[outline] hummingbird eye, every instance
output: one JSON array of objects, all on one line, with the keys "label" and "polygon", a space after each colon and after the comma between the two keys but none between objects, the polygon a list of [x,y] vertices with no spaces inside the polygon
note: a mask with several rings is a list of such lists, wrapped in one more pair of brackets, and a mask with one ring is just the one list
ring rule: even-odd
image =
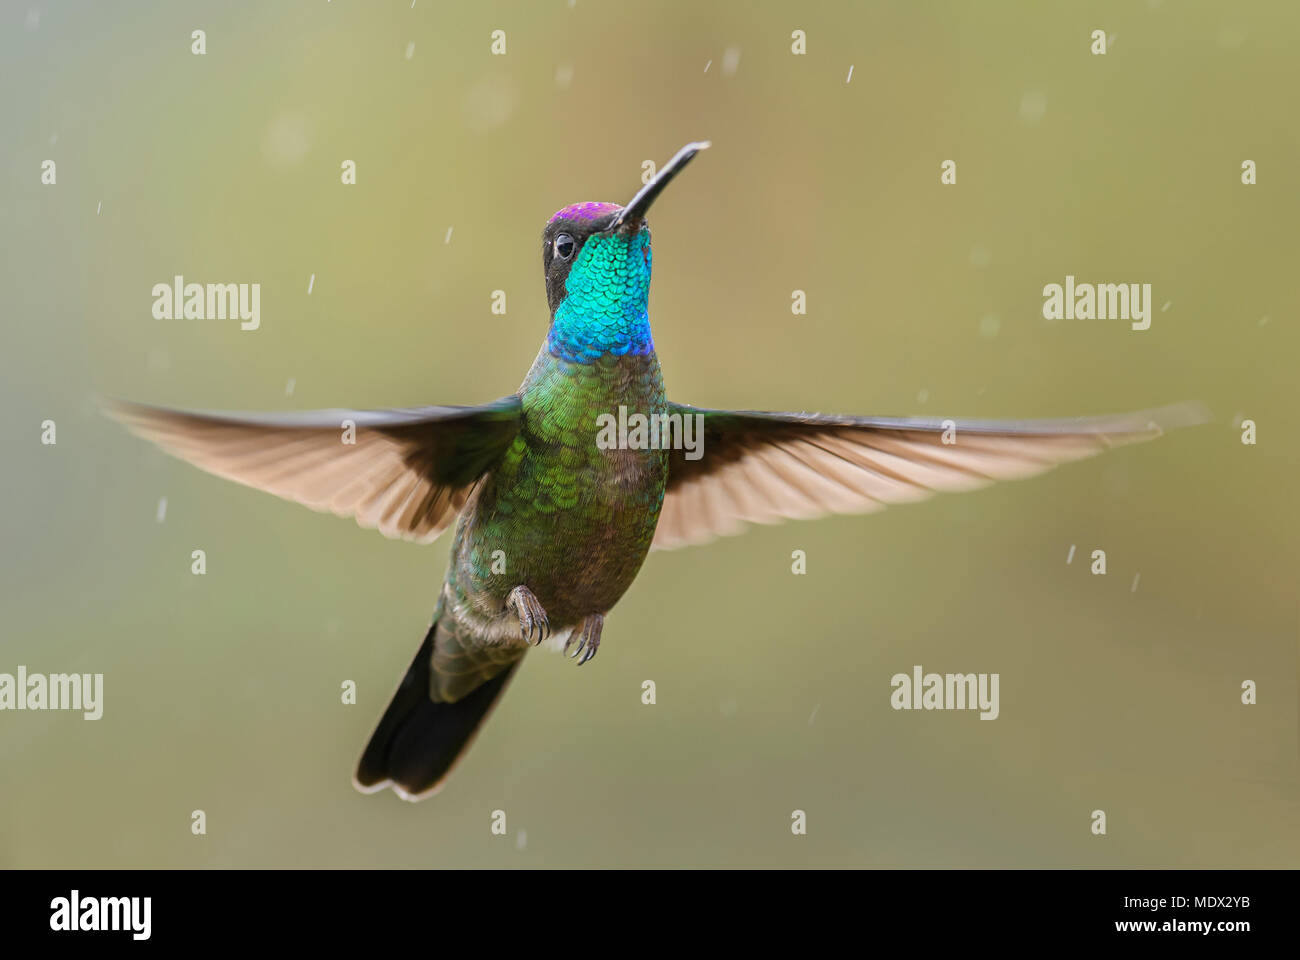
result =
[{"label": "hummingbird eye", "polygon": [[561,234],[555,238],[554,246],[555,252],[562,260],[569,260],[573,255],[576,245],[574,240],[569,234]]}]

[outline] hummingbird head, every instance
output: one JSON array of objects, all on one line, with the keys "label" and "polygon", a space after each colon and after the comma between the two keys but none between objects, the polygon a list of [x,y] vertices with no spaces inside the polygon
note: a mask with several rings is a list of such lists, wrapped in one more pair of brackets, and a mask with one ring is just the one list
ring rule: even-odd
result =
[{"label": "hummingbird head", "polygon": [[683,147],[625,206],[592,202],[569,205],[552,215],[543,233],[543,263],[551,321],[547,342],[550,353],[572,361],[589,363],[604,355],[645,354],[652,350],[647,308],[652,263],[650,230],[644,215],[661,192],[707,142],[696,142]]}]

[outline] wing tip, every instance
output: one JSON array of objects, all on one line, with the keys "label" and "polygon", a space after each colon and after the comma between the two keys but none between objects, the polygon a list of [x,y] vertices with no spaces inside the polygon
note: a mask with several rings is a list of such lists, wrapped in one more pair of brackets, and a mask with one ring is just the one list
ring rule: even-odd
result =
[{"label": "wing tip", "polygon": [[1153,439],[1173,430],[1204,425],[1213,422],[1213,416],[1205,405],[1194,401],[1176,403],[1109,418],[1099,418],[1095,432],[1104,436],[1110,446],[1116,446]]},{"label": "wing tip", "polygon": [[95,394],[92,399],[101,414],[120,423],[126,424],[133,418],[149,410],[146,406],[119,398]]},{"label": "wing tip", "polygon": [[1205,405],[1196,401],[1184,401],[1148,411],[1152,423],[1162,431],[1204,425],[1214,422],[1214,416]]}]

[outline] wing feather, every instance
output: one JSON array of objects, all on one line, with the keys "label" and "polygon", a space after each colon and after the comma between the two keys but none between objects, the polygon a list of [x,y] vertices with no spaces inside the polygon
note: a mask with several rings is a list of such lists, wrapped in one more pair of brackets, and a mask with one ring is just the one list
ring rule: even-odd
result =
[{"label": "wing feather", "polygon": [[314,510],[354,517],[362,527],[376,528],[386,536],[428,543],[453,522],[477,479],[503,454],[519,430],[521,398],[512,396],[481,407],[432,407],[371,411],[329,410],[282,415],[186,412],[117,401],[106,402],[107,412],[137,434],[209,473],[307,505]]},{"label": "wing feather", "polygon": [[767,523],[839,513],[866,513],[890,504],[917,501],[939,492],[973,490],[995,481],[1033,476],[1059,464],[1088,457],[1111,447],[1152,439],[1170,428],[1206,422],[1208,418],[1200,406],[1185,404],[1122,415],[1063,420],[999,421],[853,417],[782,413],[706,410],[673,403],[671,413],[704,417],[702,457],[687,461],[683,451],[672,451],[666,495],[653,545],[657,549],[669,549],[739,532],[745,523]]}]

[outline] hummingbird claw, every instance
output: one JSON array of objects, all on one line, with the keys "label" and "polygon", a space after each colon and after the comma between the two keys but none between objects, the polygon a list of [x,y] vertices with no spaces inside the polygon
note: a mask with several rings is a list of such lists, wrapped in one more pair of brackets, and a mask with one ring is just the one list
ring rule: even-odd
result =
[{"label": "hummingbird claw", "polygon": [[578,660],[578,666],[583,665],[594,657],[598,649],[603,629],[604,614],[592,614],[583,619],[580,629],[580,637],[577,649],[571,659],[583,654]]},{"label": "hummingbird claw", "polygon": [[515,614],[518,619],[521,639],[528,644],[537,645],[544,641],[550,634],[549,620],[545,610],[532,592],[525,586],[519,585],[509,593],[506,603],[507,609]]}]

